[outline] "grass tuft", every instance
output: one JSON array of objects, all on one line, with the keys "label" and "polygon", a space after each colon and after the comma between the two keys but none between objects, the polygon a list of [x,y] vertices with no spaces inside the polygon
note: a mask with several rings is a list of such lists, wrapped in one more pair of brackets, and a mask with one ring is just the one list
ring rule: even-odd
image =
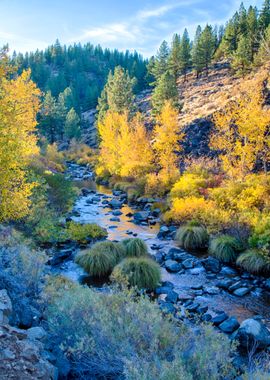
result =
[{"label": "grass tuft", "polygon": [[257,274],[262,273],[270,273],[270,258],[267,252],[263,251],[264,250],[253,249],[249,249],[241,254],[238,258],[236,263],[245,270],[251,273]]},{"label": "grass tuft", "polygon": [[224,262],[233,262],[236,260],[240,250],[241,250],[241,245],[239,241],[235,238],[231,236],[227,235],[222,235],[215,238],[210,241],[209,252],[211,255],[215,257]]},{"label": "grass tuft", "polygon": [[122,242],[125,247],[126,251],[126,256],[129,257],[139,257],[146,256],[148,253],[148,249],[146,244],[142,239],[138,238],[131,238],[127,239],[124,239]]},{"label": "grass tuft", "polygon": [[108,241],[104,241],[95,244],[91,249],[83,251],[76,257],[75,262],[82,267],[83,267],[86,272],[95,277],[100,277],[109,275],[112,271],[114,267],[124,256],[125,251],[123,245],[120,243],[116,243]]},{"label": "grass tuft", "polygon": [[179,228],[176,234],[175,240],[176,240],[179,246],[187,250],[192,251],[198,249],[202,249],[206,248],[209,238],[209,236],[206,229],[202,226],[192,225],[187,225]]},{"label": "grass tuft", "polygon": [[151,259],[146,257],[142,257],[136,258],[134,257],[125,259],[119,264],[114,268],[112,275],[112,279],[116,282],[123,284],[127,284],[130,286],[136,287],[139,289],[143,288],[152,290],[156,288],[159,284],[161,280],[161,274],[159,265]]}]

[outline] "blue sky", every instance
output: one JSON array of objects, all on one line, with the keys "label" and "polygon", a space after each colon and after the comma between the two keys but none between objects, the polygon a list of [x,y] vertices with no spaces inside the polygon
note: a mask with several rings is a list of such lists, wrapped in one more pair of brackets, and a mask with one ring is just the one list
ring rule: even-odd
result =
[{"label": "blue sky", "polygon": [[[192,36],[198,24],[205,25],[206,23],[217,24],[224,23],[239,7],[241,0],[127,0],[28,0],[0,0],[0,12],[1,16],[0,31],[0,45],[8,43],[11,51],[15,50],[23,52],[37,49],[42,49],[51,44],[58,38],[61,43],[71,44],[75,42],[100,44],[104,47],[135,50],[146,56],[154,54],[163,39],[170,41],[173,33],[182,33],[186,26]],[[247,6],[252,5],[261,6],[263,0],[248,0],[243,2]]]}]

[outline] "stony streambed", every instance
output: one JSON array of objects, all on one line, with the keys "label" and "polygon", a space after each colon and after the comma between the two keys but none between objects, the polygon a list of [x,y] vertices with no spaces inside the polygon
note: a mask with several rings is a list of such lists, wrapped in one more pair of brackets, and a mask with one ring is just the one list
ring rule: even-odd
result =
[{"label": "stony streambed", "polygon": [[[259,322],[260,326],[270,326],[270,280],[245,273],[224,265],[217,260],[200,253],[192,255],[176,247],[173,237],[175,228],[160,225],[158,210],[150,211],[152,200],[142,199],[141,203],[131,208],[126,203],[126,197],[124,193],[117,191],[112,192],[109,188],[96,185],[91,179],[91,174],[83,167],[71,163],[69,167],[69,175],[76,181],[87,181],[87,188],[83,189],[82,194],[77,201],[71,215],[72,220],[83,223],[96,223],[108,230],[108,239],[118,241],[124,238],[136,236],[144,240],[149,247],[149,251],[161,265],[163,284],[156,291],[161,308],[175,314],[179,319],[186,319],[187,313],[190,319],[200,319],[204,321],[211,321],[222,331],[229,334],[235,334],[242,322],[247,319]],[[93,282],[73,260],[75,252],[56,267],[56,271],[76,281],[83,281],[98,287],[102,287],[102,282],[98,284]],[[265,346],[270,345],[270,335],[267,329],[261,332],[265,341]],[[62,250],[64,258],[67,250],[72,251],[72,247],[64,247]]]}]

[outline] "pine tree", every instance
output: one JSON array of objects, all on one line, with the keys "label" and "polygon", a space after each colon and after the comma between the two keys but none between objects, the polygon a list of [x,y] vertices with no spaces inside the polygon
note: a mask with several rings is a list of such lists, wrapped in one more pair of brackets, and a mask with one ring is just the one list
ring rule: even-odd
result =
[{"label": "pine tree", "polygon": [[127,71],[126,71],[121,67],[119,66],[115,68],[114,73],[110,72],[108,78],[108,79],[101,96],[99,99],[98,108],[97,108],[100,113],[99,120],[103,118],[108,109],[112,112],[123,113],[127,111],[132,111],[134,107],[134,99],[133,88],[135,84],[135,79],[130,77]]},{"label": "pine tree", "polygon": [[222,40],[217,53],[218,56],[225,56],[226,58],[230,58],[232,54],[236,51],[237,47],[238,38],[239,24],[239,17],[238,13],[235,13],[235,14],[231,20],[230,20],[226,26]]},{"label": "pine tree", "polygon": [[199,41],[202,33],[202,29],[200,25],[197,28],[195,36],[193,43],[192,52],[192,60],[194,69],[196,70],[197,76],[198,77],[200,72],[202,71],[203,67],[201,63],[200,57],[199,46]]},{"label": "pine tree", "polygon": [[76,112],[75,112],[74,108],[71,108],[66,117],[64,133],[65,137],[69,140],[73,139],[73,138],[77,139],[79,138],[81,134],[80,125],[80,119]]},{"label": "pine tree", "polygon": [[261,10],[259,18],[259,26],[262,33],[266,28],[267,28],[270,23],[270,0],[265,0],[263,4],[262,10]]},{"label": "pine tree", "polygon": [[57,113],[56,100],[52,95],[50,91],[48,91],[45,95],[45,97],[42,105],[41,114],[40,112],[41,117],[39,125],[42,132],[44,136],[48,138],[50,144],[53,144],[57,139],[57,122],[56,124]]},{"label": "pine tree", "polygon": [[176,79],[177,79],[180,73],[181,69],[180,63],[181,59],[181,40],[179,35],[178,34],[174,34],[172,42],[171,52],[170,53],[168,61],[168,65],[169,69],[173,74],[175,78]]},{"label": "pine tree", "polygon": [[152,100],[152,111],[154,115],[159,113],[163,107],[166,101],[171,101],[171,102],[175,108],[179,108],[179,97],[177,88],[174,76],[169,72],[165,72],[160,78],[153,92],[151,102]]},{"label": "pine tree", "polygon": [[148,70],[150,74],[154,76],[155,80],[158,81],[161,76],[167,71],[168,71],[168,67],[170,51],[167,41],[163,41],[159,49],[155,58],[153,58],[155,59],[150,61],[150,65],[148,65]]},{"label": "pine tree", "polygon": [[215,37],[213,33],[212,27],[208,24],[200,35],[196,36],[197,39],[194,45],[194,47],[193,64],[198,76],[200,72],[204,69],[206,69],[206,74],[208,75],[209,68],[213,55],[215,51]]},{"label": "pine tree", "polygon": [[239,13],[239,25],[238,23],[239,31],[239,37],[237,38],[242,38],[240,37],[247,34],[248,25],[247,24],[247,13],[244,5],[243,2],[242,2],[240,6]]},{"label": "pine tree", "polygon": [[251,66],[252,62],[252,46],[251,41],[249,37],[242,36],[239,41],[237,50],[236,51],[233,56],[232,65],[232,67],[235,71],[243,76],[244,75],[248,72]]},{"label": "pine tree", "polygon": [[57,126],[56,125],[57,133],[57,134],[61,140],[63,138],[64,128],[66,117],[68,110],[65,104],[65,99],[63,95],[63,93],[60,93],[58,97],[58,99],[56,103],[56,115],[55,115]]},{"label": "pine tree", "polygon": [[180,65],[179,63],[181,73],[184,75],[186,81],[186,76],[187,72],[190,67],[191,63],[191,46],[187,29],[185,29],[181,40],[180,49]]},{"label": "pine tree", "polygon": [[255,57],[255,64],[256,66],[260,66],[263,65],[267,63],[269,67],[270,57],[270,25],[269,25],[266,30],[260,44],[259,50],[256,56]]},{"label": "pine tree", "polygon": [[108,104],[107,95],[106,86],[105,86],[101,93],[100,97],[98,99],[97,112],[98,110],[98,122],[101,122],[104,118],[105,117],[107,112],[109,108]]},{"label": "pine tree", "polygon": [[254,56],[258,50],[258,28],[257,11],[255,7],[250,6],[247,15],[247,35],[249,38],[251,43],[252,51],[252,62],[253,60]]}]

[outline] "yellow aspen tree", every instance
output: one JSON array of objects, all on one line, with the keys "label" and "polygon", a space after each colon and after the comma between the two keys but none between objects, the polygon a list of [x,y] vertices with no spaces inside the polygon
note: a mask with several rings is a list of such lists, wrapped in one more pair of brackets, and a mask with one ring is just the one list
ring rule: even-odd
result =
[{"label": "yellow aspen tree", "polygon": [[35,85],[30,79],[30,71],[25,71],[14,79],[10,80],[6,78],[6,74],[4,70],[0,70],[0,175],[0,220],[2,221],[21,218],[27,214],[29,210],[31,192],[34,185],[27,182],[27,166],[32,155],[38,153],[36,142],[35,128],[37,124],[36,119],[36,115],[39,109],[39,100],[40,92]]},{"label": "yellow aspen tree", "polygon": [[154,129],[153,134],[154,141],[153,148],[156,153],[157,158],[157,162],[161,170],[160,175],[164,177],[164,180],[169,181],[173,180],[179,172],[177,166],[178,158],[177,154],[181,149],[179,142],[183,140],[184,136],[184,133],[179,124],[178,119],[178,112],[173,106],[170,101],[167,101],[163,107],[160,114],[157,119],[157,123]]},{"label": "yellow aspen tree", "polygon": [[126,113],[121,114],[114,112],[108,112],[105,117],[102,121],[98,123],[98,128],[100,139],[100,146],[99,167],[96,173],[100,174],[105,171],[109,172],[111,174],[121,175],[121,170],[123,163],[123,159],[125,152],[128,147],[124,144],[128,144],[128,138],[127,140],[128,132],[128,122]]},{"label": "yellow aspen tree", "polygon": [[152,169],[153,163],[153,153],[149,137],[143,121],[142,115],[138,113],[129,123],[128,136],[129,143],[127,144],[128,148],[125,153],[125,156],[123,156],[123,169],[121,173],[124,176],[130,176],[135,178],[139,178],[147,173]]},{"label": "yellow aspen tree", "polygon": [[247,84],[239,99],[229,103],[223,110],[217,112],[214,116],[214,128],[210,140],[210,146],[214,149],[221,151],[220,156],[224,168],[230,175],[243,177],[253,170],[258,158],[261,159],[265,167],[269,156],[270,141],[269,136],[270,114],[270,110],[263,106],[264,99],[263,96],[263,77],[259,77],[253,82]]}]

